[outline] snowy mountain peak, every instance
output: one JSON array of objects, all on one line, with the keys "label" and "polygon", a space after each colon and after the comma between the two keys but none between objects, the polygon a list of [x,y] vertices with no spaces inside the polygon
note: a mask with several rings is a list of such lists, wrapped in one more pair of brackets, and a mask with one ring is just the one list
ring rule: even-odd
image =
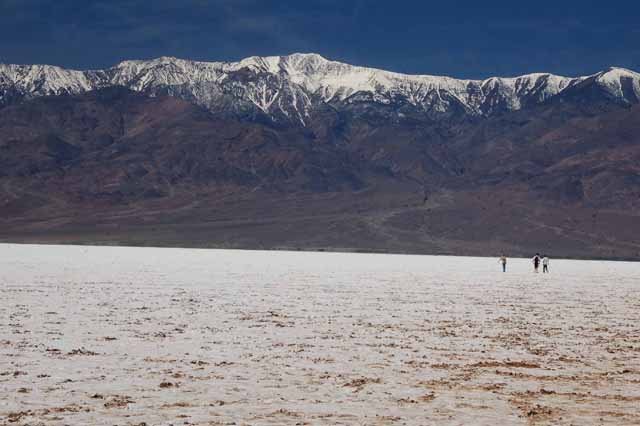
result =
[{"label": "snowy mountain peak", "polygon": [[596,74],[595,75],[599,81],[606,82],[618,82],[622,79],[627,78],[632,79],[636,79],[640,78],[640,74],[630,70],[623,68],[612,67],[607,70]]},{"label": "snowy mountain peak", "polygon": [[611,96],[616,99],[620,99],[630,103],[636,103],[640,102],[640,74],[624,68],[611,67],[607,70],[596,74],[592,77],[598,86],[602,88]]},{"label": "snowy mountain peak", "polygon": [[8,65],[0,64],[0,95],[3,88],[8,87],[16,87],[31,93],[46,95],[76,92],[91,90],[91,83],[84,72],[79,71],[67,70],[56,66],[46,65]]},{"label": "snowy mountain peak", "polygon": [[378,69],[356,66],[329,60],[315,53],[296,53],[286,56],[249,57],[237,62],[200,62],[165,56],[149,60],[126,60],[107,70],[75,71],[47,65],[0,65],[0,106],[14,99],[65,93],[78,93],[118,84],[151,95],[166,94],[183,98],[196,103],[214,112],[245,114],[250,111],[270,116],[273,120],[287,120],[303,124],[313,111],[326,105],[339,109],[349,109],[356,105],[376,107],[400,111],[408,108],[418,114],[434,116],[462,111],[473,116],[487,116],[499,111],[520,109],[527,105],[543,102],[586,80],[591,80],[620,102],[637,102],[640,97],[640,74],[621,68],[614,68],[586,77],[569,78],[546,73],[535,73],[511,78],[493,77],[483,80],[463,80],[447,77],[402,74]]}]

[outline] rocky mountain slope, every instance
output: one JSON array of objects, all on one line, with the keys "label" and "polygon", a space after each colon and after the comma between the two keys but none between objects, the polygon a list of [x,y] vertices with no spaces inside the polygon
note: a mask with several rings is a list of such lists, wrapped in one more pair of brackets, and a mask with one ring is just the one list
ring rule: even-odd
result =
[{"label": "rocky mountain slope", "polygon": [[316,55],[294,55],[286,57],[252,58],[234,64],[190,62],[167,58],[151,61],[129,61],[105,71],[70,71],[44,66],[0,66],[3,106],[0,110],[0,240],[111,243],[260,248],[309,248],[469,254],[494,254],[504,250],[513,255],[545,250],[556,256],[640,258],[640,115],[638,74],[618,68],[576,79],[539,74],[512,79],[468,81],[422,76],[408,76],[331,62]]}]

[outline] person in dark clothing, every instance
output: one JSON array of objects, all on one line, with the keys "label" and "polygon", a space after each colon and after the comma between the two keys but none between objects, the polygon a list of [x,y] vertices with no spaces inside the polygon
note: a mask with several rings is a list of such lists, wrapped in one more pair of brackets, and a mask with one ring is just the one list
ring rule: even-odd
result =
[{"label": "person in dark clothing", "polygon": [[541,261],[540,254],[538,253],[536,253],[532,260],[534,267],[534,272],[537,273],[538,273],[539,267]]},{"label": "person in dark clothing", "polygon": [[507,260],[506,256],[504,254],[500,257],[499,262],[501,263],[503,272],[506,272],[506,268]]}]

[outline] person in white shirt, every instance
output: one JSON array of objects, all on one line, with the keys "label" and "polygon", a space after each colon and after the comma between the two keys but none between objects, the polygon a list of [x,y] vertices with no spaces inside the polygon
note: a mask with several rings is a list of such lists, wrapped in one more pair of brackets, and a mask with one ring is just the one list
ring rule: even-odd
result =
[{"label": "person in white shirt", "polygon": [[543,269],[543,273],[548,273],[549,271],[548,267],[549,265],[549,259],[547,255],[544,255],[542,261]]}]

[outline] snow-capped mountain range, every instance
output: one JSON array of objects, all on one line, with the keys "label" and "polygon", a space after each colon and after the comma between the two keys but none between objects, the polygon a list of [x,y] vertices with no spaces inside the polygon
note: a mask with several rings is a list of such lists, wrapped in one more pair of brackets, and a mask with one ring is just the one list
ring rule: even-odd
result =
[{"label": "snow-capped mountain range", "polygon": [[420,114],[431,118],[459,113],[482,117],[505,111],[517,110],[581,88],[594,87],[604,96],[616,102],[632,104],[640,102],[640,74],[626,69],[614,68],[588,76],[572,78],[543,73],[530,74],[512,78],[491,77],[485,80],[467,80],[425,75],[408,75],[331,61],[316,54],[294,54],[286,56],[250,57],[238,62],[200,62],[167,57],[150,60],[125,61],[109,69],[80,71],[45,65],[0,65],[0,107],[22,99],[48,95],[75,94],[112,86],[121,86],[153,96],[165,94],[186,99],[216,113],[230,113],[248,116],[266,116],[275,121],[283,120],[304,125],[314,113],[325,108],[344,109],[378,106],[395,115]]}]

